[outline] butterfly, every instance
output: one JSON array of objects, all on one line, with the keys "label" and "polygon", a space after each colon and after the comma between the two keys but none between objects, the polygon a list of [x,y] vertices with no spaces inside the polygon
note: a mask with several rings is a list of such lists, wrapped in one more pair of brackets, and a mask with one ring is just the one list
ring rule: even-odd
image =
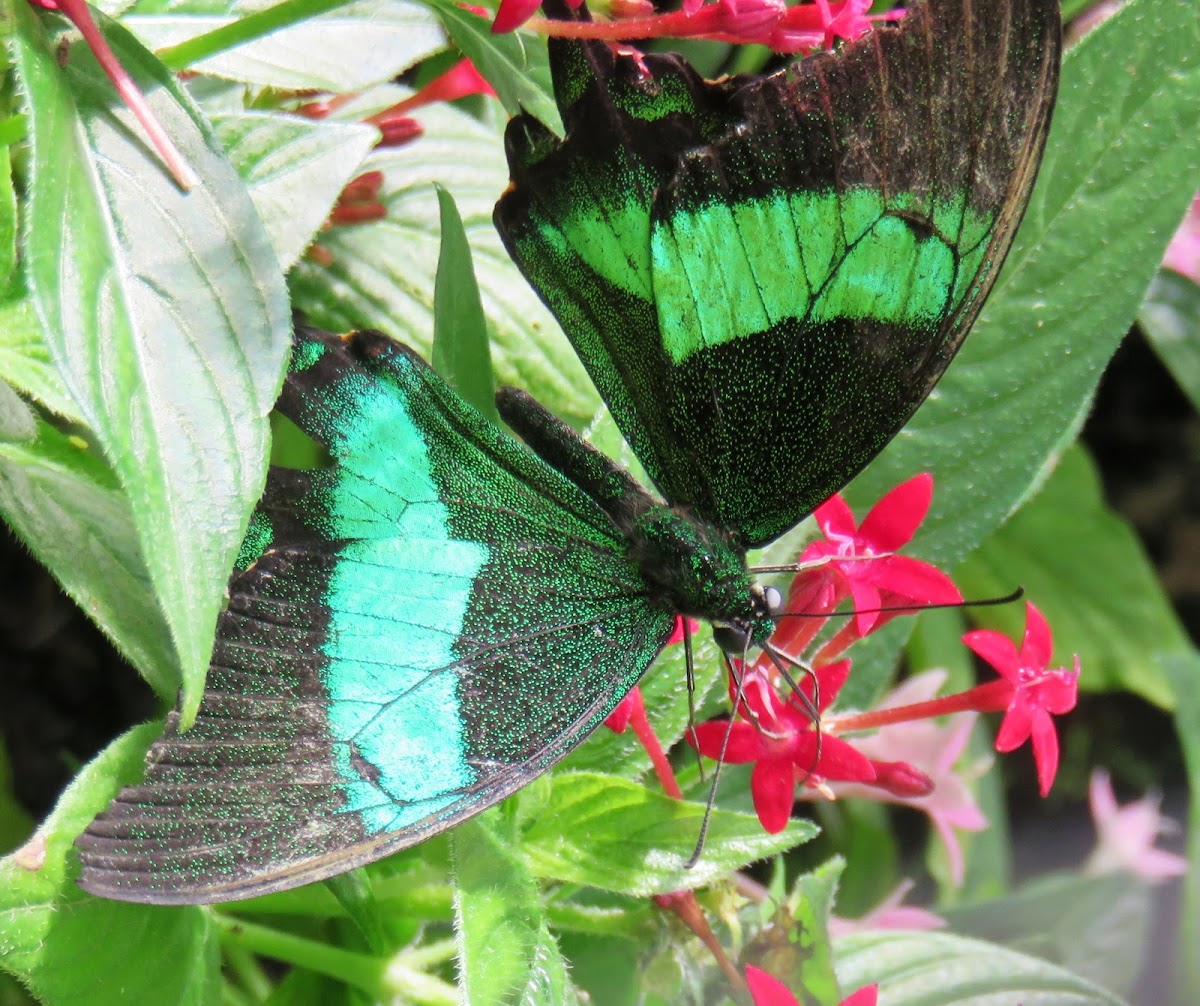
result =
[{"label": "butterfly", "polygon": [[586,739],[636,683],[664,645],[679,613],[708,618],[727,652],[764,644],[773,627],[773,599],[747,572],[746,551],[779,537],[854,476],[903,425],[943,373],[990,291],[1030,196],[1057,87],[1061,24],[1056,0],[924,0],[899,22],[770,74],[705,82],[677,55],[618,56],[605,44],[551,41],[551,67],[566,138],[560,139],[527,115],[511,121],[505,139],[513,184],[496,205],[495,222],[513,258],[555,314],[664,502],[520,390],[502,389],[498,409],[526,447],[480,418],[412,350],[373,331],[337,336],[300,326],[278,409],[329,450],[332,466],[314,471],[272,469],[231,578],[198,719],[183,733],[174,714],[148,755],[144,781],[123,790],[77,841],[84,889],[112,898],[159,903],[215,902],[278,891],[347,871],[447,829],[513,793]]}]

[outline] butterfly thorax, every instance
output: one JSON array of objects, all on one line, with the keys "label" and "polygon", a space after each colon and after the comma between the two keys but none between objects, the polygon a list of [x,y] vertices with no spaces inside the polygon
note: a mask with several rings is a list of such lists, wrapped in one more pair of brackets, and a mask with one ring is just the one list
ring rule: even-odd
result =
[{"label": "butterfly thorax", "polygon": [[545,461],[564,474],[605,512],[627,543],[627,555],[636,564],[651,594],[651,602],[675,613],[701,618],[713,623],[717,641],[732,655],[741,655],[748,645],[763,645],[773,630],[772,605],[767,593],[748,577],[744,549],[731,533],[685,509],[657,502],[628,472],[581,439],[572,430],[528,394],[515,388],[502,388],[497,394],[497,407],[502,417]]},{"label": "butterfly thorax", "polygon": [[656,596],[652,599],[677,613],[706,619],[718,627],[729,627],[736,638],[743,641],[737,648],[742,650],[746,642],[762,645],[773,630],[769,607],[762,589],[753,583],[747,571],[744,552],[728,534],[710,523],[680,510],[655,504],[639,515],[627,532],[629,555]]}]

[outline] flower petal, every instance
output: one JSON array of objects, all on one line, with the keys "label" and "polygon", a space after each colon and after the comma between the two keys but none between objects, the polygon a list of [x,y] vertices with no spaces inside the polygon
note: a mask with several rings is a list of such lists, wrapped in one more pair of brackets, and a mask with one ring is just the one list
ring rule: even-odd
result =
[{"label": "flower petal", "polygon": [[933,493],[933,477],[928,473],[922,473],[893,488],[876,503],[862,523],[857,536],[860,541],[868,542],[875,552],[894,552],[909,542],[928,512]]},{"label": "flower petal", "polygon": [[783,831],[790,818],[794,802],[794,772],[791,760],[775,759],[763,759],[756,763],[751,776],[751,792],[756,813],[765,831],[772,835]]},{"label": "flower petal", "polygon": [[766,972],[748,964],[745,969],[745,978],[754,1006],[799,1006],[798,1000],[783,982]]},{"label": "flower petal", "polygon": [[[869,758],[847,742],[833,735],[826,733],[821,736],[819,751],[811,770],[816,775],[822,778],[839,781],[850,781],[866,783],[873,783],[876,777],[875,770]],[[806,766],[796,757],[796,766],[803,770]],[[807,735],[815,741],[811,732]]]},{"label": "flower petal", "polygon": [[1026,627],[1020,653],[1020,663],[1025,669],[1040,670],[1047,668],[1051,658],[1053,647],[1052,634],[1046,619],[1033,603],[1026,601]]},{"label": "flower petal", "polygon": [[971,631],[964,634],[961,641],[1014,685],[1019,684],[1019,656],[1016,646],[1011,639],[997,631],[984,629]]},{"label": "flower petal", "polygon": [[633,689],[624,697],[604,721],[604,725],[616,733],[624,733],[636,709],[640,705],[644,708],[644,703],[640,691],[640,687],[635,685]]},{"label": "flower petal", "polygon": [[[878,620],[880,615],[881,599],[878,590],[868,580],[868,575],[850,578],[850,587],[854,609],[856,630],[861,637],[867,635]],[[874,566],[877,560],[868,560],[854,563],[856,572],[868,566]]]},{"label": "flower petal", "polygon": [[814,516],[822,532],[827,538],[836,539],[857,538],[857,529],[852,510],[838,492],[832,496],[814,511]]},{"label": "flower petal", "polygon": [[878,987],[877,983],[863,987],[841,1001],[840,1006],[877,1006]]},{"label": "flower petal", "polygon": [[994,744],[996,750],[1002,753],[1006,753],[1016,749],[1030,737],[1033,727],[1034,707],[1024,700],[1021,693],[1017,693],[1004,716]]},{"label": "flower petal", "polygon": [[909,599],[930,604],[953,604],[963,601],[961,593],[948,576],[931,564],[910,557],[894,555],[880,558],[871,564],[870,579],[881,590],[896,595],[900,599]]},{"label": "flower petal", "polygon": [[755,761],[763,754],[761,736],[752,724],[725,720],[712,720],[695,726],[694,731],[689,731],[686,735],[688,741],[703,756],[715,760],[721,757],[724,748],[724,762],[739,764]]},{"label": "flower petal", "polygon": [[1059,747],[1055,725],[1049,713],[1039,709],[1034,712],[1032,720],[1032,744],[1041,797],[1045,798],[1052,787],[1056,775],[1059,758]]},{"label": "flower petal", "polygon": [[491,33],[496,34],[513,31],[531,17],[538,10],[542,0],[501,0],[499,7],[491,27]]}]

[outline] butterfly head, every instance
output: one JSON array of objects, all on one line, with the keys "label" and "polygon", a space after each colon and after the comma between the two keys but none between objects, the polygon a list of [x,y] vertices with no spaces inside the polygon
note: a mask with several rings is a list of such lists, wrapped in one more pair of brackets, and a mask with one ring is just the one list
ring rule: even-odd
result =
[{"label": "butterfly head", "polygon": [[773,630],[772,593],[779,604],[778,592],[753,584],[746,568],[744,551],[731,535],[683,510],[655,505],[638,517],[629,533],[630,555],[662,604],[677,613],[703,618],[713,623],[720,642],[723,635],[739,655],[750,645],[761,645]]},{"label": "butterfly head", "polygon": [[763,646],[774,629],[776,619],[785,606],[782,594],[774,587],[751,583],[750,589],[753,612],[751,618],[729,620],[713,619],[713,638],[725,653],[732,657],[743,657],[752,646]]}]

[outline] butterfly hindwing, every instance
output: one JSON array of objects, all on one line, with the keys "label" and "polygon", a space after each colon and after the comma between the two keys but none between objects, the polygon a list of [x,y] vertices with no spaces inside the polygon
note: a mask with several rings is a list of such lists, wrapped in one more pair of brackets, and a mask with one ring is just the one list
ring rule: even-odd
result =
[{"label": "butterfly hindwing", "polygon": [[705,82],[678,56],[646,56],[646,74],[601,44],[554,41],[553,72],[568,134],[560,144],[526,117],[510,124],[507,142],[514,185],[497,206],[496,222],[512,254],[558,317],[634,449],[663,495],[758,545],[777,537],[839,488],[881,450],[926,396],[960,345],[997,276],[1032,187],[1056,90],[1060,26],[1057,0],[929,0],[912,6],[898,27],[880,27],[838,51],[809,57],[773,75]]},{"label": "butterfly hindwing", "polygon": [[144,781],[125,790],[79,839],[84,887],[96,893],[151,902],[215,901],[269,892],[335,874],[426,838],[508,795],[557,760],[597,726],[652,661],[672,628],[673,614],[647,605],[645,586],[608,519],[580,489],[478,417],[412,351],[370,332],[341,338],[301,331],[279,408],[330,451],[333,466],[313,471],[273,470],[230,583],[230,604],[221,617],[208,682],[195,725],[181,734],[173,720],[150,752]]}]

